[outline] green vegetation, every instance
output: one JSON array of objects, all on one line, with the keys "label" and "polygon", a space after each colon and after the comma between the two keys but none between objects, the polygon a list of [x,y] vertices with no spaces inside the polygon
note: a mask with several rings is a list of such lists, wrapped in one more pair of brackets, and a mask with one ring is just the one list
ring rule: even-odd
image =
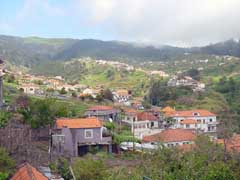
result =
[{"label": "green vegetation", "polygon": [[62,62],[46,63],[41,64],[37,66],[34,66],[31,72],[37,74],[53,76],[60,75],[64,77],[68,82],[73,83],[71,82],[87,85],[92,87],[101,86],[107,89],[120,88],[126,88],[131,89],[137,95],[142,95],[145,91],[148,85],[150,77],[143,72],[135,70],[136,71],[129,71],[122,69],[118,69],[110,65],[100,65],[93,61],[83,59],[82,61],[71,61],[66,63]]},{"label": "green vegetation", "polygon": [[[115,157],[101,152],[94,155],[87,154],[87,155],[81,158],[74,158],[72,165],[74,173],[77,180],[82,180],[86,179],[91,180],[121,180],[123,179],[140,180],[145,176],[153,180],[157,179],[160,180],[177,180],[175,179],[183,180],[187,179],[210,180],[237,180],[239,176],[240,168],[239,170],[240,161],[238,157],[240,153],[234,152],[225,152],[223,147],[212,142],[206,136],[199,136],[196,140],[192,150],[184,151],[178,147],[174,148],[168,148],[162,147],[149,153],[136,153],[138,152],[125,153],[119,156]],[[65,160],[64,170],[61,172],[69,173],[67,162]],[[53,169],[58,169],[56,164]],[[71,179],[70,176],[65,179]]]},{"label": "green vegetation", "polygon": [[62,157],[60,157],[60,158],[50,164],[50,168],[52,172],[58,173],[66,180],[72,180],[73,178],[69,168],[70,167],[70,163],[69,165],[68,160]]},{"label": "green vegetation", "polygon": [[25,123],[30,124],[32,128],[44,127],[48,125],[53,125],[55,118],[60,117],[71,117],[82,116],[87,107],[89,107],[89,104],[76,102],[72,101],[62,101],[50,98],[43,99],[35,98],[31,98],[27,96],[19,96],[16,101],[16,102],[18,106],[18,112],[23,115],[23,119]]},{"label": "green vegetation", "polygon": [[15,164],[14,160],[10,157],[6,150],[0,147],[0,180],[7,180],[9,176],[9,175],[13,174],[15,168]]},{"label": "green vegetation", "polygon": [[74,161],[73,166],[73,168],[74,174],[77,180],[102,180],[106,178],[107,178],[108,174],[106,166],[102,160],[94,160],[89,157],[85,157],[84,159],[78,158]]},{"label": "green vegetation", "polygon": [[9,112],[2,110],[0,110],[0,128],[6,127],[5,126],[10,118],[11,118],[11,114]]}]

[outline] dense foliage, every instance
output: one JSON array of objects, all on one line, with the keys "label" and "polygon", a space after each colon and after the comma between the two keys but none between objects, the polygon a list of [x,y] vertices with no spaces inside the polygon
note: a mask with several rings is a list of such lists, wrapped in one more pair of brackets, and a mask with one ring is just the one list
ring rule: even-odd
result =
[{"label": "dense foliage", "polygon": [[18,109],[18,112],[23,115],[23,119],[25,123],[30,124],[32,128],[45,127],[49,125],[53,125],[56,117],[68,117],[75,116],[76,114],[75,109],[70,106],[69,105],[68,107],[66,103],[59,103],[54,99],[49,98],[43,99],[36,99],[30,98],[27,96],[19,96],[17,100],[16,101]]},{"label": "dense foliage", "polygon": [[5,149],[1,148],[0,149],[0,180],[3,180],[7,179],[10,174],[13,174],[15,166],[15,162],[14,161],[9,155]]}]

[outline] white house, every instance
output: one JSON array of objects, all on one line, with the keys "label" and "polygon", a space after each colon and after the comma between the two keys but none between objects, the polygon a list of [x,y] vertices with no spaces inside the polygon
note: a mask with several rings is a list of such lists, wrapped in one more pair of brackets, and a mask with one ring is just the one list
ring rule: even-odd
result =
[{"label": "white house", "polygon": [[130,97],[131,99],[131,94],[129,94],[128,90],[122,89],[123,90],[118,90],[115,92],[113,92],[114,100],[120,103],[126,102],[129,101]]},{"label": "white house", "polygon": [[133,109],[129,109],[125,110],[125,117],[123,120],[123,121],[131,126],[131,130],[135,137],[142,139],[142,137],[146,135],[153,134],[153,132],[158,132],[160,131],[159,126],[159,122],[158,118],[151,113],[149,112],[139,112]]},{"label": "white house", "polygon": [[145,136],[143,137],[143,141],[145,144],[149,144],[156,145],[160,143],[167,147],[181,146],[184,145],[189,144],[193,144],[196,137],[195,133],[189,130],[183,129],[166,129],[168,130],[163,130],[162,132],[154,134],[149,136]]},{"label": "white house", "polygon": [[191,110],[179,111],[175,111],[165,116],[170,117],[174,119],[175,121],[173,128],[177,128],[192,129],[201,131],[205,133],[215,133],[217,129],[217,123],[218,125],[217,119],[215,114],[206,110],[203,110],[200,109],[196,110]]},{"label": "white house", "polygon": [[87,95],[89,95],[93,97],[94,98],[98,97],[97,96],[100,92],[100,90],[87,88],[88,89],[83,90],[82,94]]},{"label": "white house", "polygon": [[24,84],[22,85],[18,88],[24,92],[24,93],[29,94],[34,94],[40,91],[40,87],[38,85],[32,84]]}]

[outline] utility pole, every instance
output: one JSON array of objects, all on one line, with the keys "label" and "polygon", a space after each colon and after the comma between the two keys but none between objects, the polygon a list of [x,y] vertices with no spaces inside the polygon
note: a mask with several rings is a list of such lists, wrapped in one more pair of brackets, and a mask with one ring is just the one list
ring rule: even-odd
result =
[{"label": "utility pole", "polygon": [[5,66],[5,64],[3,60],[1,58],[0,60],[0,109],[3,105],[3,79],[4,71],[3,73]]}]

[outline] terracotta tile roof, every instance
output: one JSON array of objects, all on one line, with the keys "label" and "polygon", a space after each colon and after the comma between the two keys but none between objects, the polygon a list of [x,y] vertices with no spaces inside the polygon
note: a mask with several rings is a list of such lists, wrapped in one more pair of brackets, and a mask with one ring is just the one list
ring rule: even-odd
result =
[{"label": "terracotta tile roof", "polygon": [[153,113],[145,112],[139,112],[137,115],[138,122],[139,121],[145,121],[146,120],[153,121],[157,120],[157,117],[152,114]]},{"label": "terracotta tile roof", "polygon": [[197,124],[198,123],[197,120],[193,119],[186,119],[182,121],[181,120],[180,124]]},{"label": "terracotta tile roof", "polygon": [[129,95],[128,91],[123,89],[122,90],[118,90],[117,89],[116,94],[123,96]]},{"label": "terracotta tile roof", "polygon": [[131,108],[129,109],[124,109],[124,112],[127,114],[137,114],[139,112],[136,110]]},{"label": "terracotta tile roof", "polygon": [[63,128],[61,127],[76,128],[98,128],[102,127],[102,122],[95,117],[91,117],[89,118],[70,118],[72,119],[65,118],[61,118],[56,120],[56,127],[59,129]]},{"label": "terracotta tile roof", "polygon": [[175,110],[169,106],[166,107],[161,110],[165,113],[174,112]]},{"label": "terracotta tile roof", "polygon": [[103,106],[99,105],[97,106],[93,106],[88,109],[88,110],[93,111],[99,111],[104,110],[102,111],[107,110],[111,110],[115,109],[111,106]]},{"label": "terracotta tile roof", "polygon": [[198,117],[211,116],[217,116],[213,113],[208,111],[209,110],[204,110],[198,109],[196,110],[192,110],[178,111],[172,112],[174,113],[169,114],[169,116],[174,117],[196,117],[194,116]]},{"label": "terracotta tile roof", "polygon": [[48,178],[41,173],[35,168],[29,164],[28,163],[24,163],[26,164],[23,164],[21,168],[19,169],[18,170],[11,179],[12,180],[48,180]]},{"label": "terracotta tile roof", "polygon": [[145,136],[143,139],[144,142],[174,142],[189,141],[193,141],[196,137],[196,136],[192,131],[183,129],[168,129],[159,133],[148,136]]},{"label": "terracotta tile roof", "polygon": [[193,148],[196,148],[196,144],[184,144],[180,146],[178,146],[178,149],[183,152],[188,152],[195,149]]},{"label": "terracotta tile roof", "polygon": [[[240,134],[236,134],[234,135],[230,139],[226,139],[225,141],[227,150],[230,151],[236,151],[240,152]],[[224,145],[224,139],[219,139],[215,141],[218,143]]]}]

